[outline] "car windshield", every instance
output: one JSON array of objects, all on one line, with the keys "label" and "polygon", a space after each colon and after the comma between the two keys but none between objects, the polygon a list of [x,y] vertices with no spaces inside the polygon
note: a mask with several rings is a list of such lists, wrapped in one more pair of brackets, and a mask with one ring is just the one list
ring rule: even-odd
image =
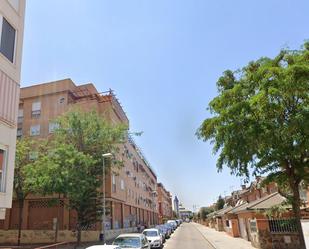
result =
[{"label": "car windshield", "polygon": [[143,234],[148,237],[151,237],[158,236],[158,232],[153,230],[149,230],[151,231],[144,231]]},{"label": "car windshield", "polygon": [[140,239],[136,237],[119,237],[114,240],[113,244],[116,245],[120,246],[122,248],[137,248],[141,247]]}]

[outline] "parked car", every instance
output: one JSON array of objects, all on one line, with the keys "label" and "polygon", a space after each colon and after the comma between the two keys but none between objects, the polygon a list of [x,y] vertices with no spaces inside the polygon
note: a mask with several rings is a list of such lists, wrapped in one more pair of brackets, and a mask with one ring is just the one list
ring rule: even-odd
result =
[{"label": "parked car", "polygon": [[164,224],[162,225],[166,230],[168,235],[167,239],[168,238],[170,237],[172,233],[172,229],[170,225],[168,224]]},{"label": "parked car", "polygon": [[94,245],[86,248],[87,249],[120,249],[122,248],[116,245]]},{"label": "parked car", "polygon": [[162,225],[158,225],[154,227],[156,228],[154,229],[158,229],[162,239],[162,240],[164,244],[166,239],[165,236],[165,231],[164,233]]},{"label": "parked car", "polygon": [[166,242],[164,241],[170,237],[169,231],[168,233],[168,228],[164,225],[163,224],[158,226],[155,228],[159,227],[161,234],[162,232],[163,238],[164,236],[163,242]]},{"label": "parked car", "polygon": [[117,237],[113,242],[113,245],[116,245],[120,247],[120,248],[133,249],[150,249],[150,244],[144,234],[136,233],[131,233],[129,234],[122,234]]},{"label": "parked car", "polygon": [[150,228],[152,229],[145,229],[143,232],[143,233],[146,237],[149,243],[151,248],[162,248],[163,246],[163,241],[161,233],[160,235],[160,230],[155,228]]},{"label": "parked car", "polygon": [[174,226],[174,230],[176,230],[177,226],[177,224],[175,220],[168,220],[167,223],[172,224]]},{"label": "parked car", "polygon": [[173,224],[171,223],[166,223],[165,225],[169,227],[171,231],[172,234],[175,230],[175,228]]}]

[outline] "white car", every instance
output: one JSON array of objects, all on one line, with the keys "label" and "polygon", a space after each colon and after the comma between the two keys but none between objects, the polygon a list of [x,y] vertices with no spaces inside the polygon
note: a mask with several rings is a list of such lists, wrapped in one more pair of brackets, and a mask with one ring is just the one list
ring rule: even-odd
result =
[{"label": "white car", "polygon": [[145,229],[143,232],[143,233],[146,237],[150,244],[151,248],[161,248],[163,247],[163,243],[162,236],[160,233],[159,229],[153,228],[151,229]]},{"label": "white car", "polygon": [[87,249],[121,249],[121,247],[114,245],[95,245],[91,246],[86,248]]},{"label": "white car", "polygon": [[127,234],[122,234],[117,237],[113,242],[114,247],[115,246],[119,246],[120,248],[133,249],[150,249],[150,244],[144,234],[136,233],[129,233]]}]

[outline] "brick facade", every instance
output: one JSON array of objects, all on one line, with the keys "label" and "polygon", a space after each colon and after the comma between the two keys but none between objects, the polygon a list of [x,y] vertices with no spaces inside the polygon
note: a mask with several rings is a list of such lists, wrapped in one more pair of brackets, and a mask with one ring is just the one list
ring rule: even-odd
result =
[{"label": "brick facade", "polygon": [[[31,136],[31,131],[34,127],[39,128],[39,133],[32,137],[39,138],[45,138],[52,135],[51,126],[56,118],[72,108],[76,106],[85,111],[94,110],[109,122],[113,124],[124,123],[128,125],[129,121],[120,104],[111,91],[104,93],[99,93],[92,84],[88,84],[77,86],[69,79],[66,79],[58,81],[22,88],[19,109],[23,115],[18,117],[18,136]],[[125,166],[112,173],[108,173],[106,177],[105,188],[107,204],[110,208],[111,212],[106,219],[106,229],[126,229],[135,227],[139,224],[150,226],[154,225],[158,223],[158,212],[157,197],[155,194],[157,186],[157,178],[154,172],[140,150],[132,139],[130,139],[120,147],[119,156],[123,161]],[[59,230],[73,230],[76,222],[76,216],[74,212],[70,212],[63,207],[63,204],[66,200],[62,198],[60,207],[48,205],[48,197],[34,196],[29,196],[25,202],[23,216],[23,230],[53,230],[53,218],[57,218],[59,222]],[[18,218],[18,204],[15,202],[9,212],[7,212],[6,218],[0,228],[7,229],[16,229]],[[101,230],[101,224],[94,224],[90,230],[97,231]]]}]

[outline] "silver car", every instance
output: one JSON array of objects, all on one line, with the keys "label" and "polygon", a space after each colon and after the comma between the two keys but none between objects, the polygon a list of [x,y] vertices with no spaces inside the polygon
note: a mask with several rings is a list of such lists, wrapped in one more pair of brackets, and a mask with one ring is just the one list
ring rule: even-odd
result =
[{"label": "silver car", "polygon": [[113,242],[113,245],[116,245],[120,247],[120,248],[133,249],[150,249],[150,244],[144,234],[136,233],[129,233],[127,234],[122,234],[117,237]]}]

